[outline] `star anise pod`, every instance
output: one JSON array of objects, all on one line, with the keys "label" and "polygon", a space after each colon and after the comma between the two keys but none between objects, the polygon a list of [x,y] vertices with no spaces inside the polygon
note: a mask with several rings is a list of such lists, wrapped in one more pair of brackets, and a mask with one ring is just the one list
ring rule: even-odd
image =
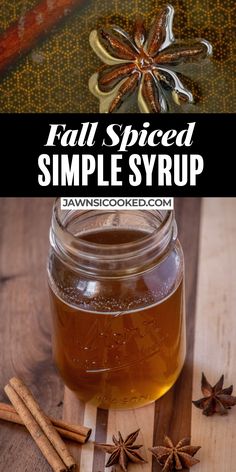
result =
[{"label": "star anise pod", "polygon": [[193,457],[197,452],[200,448],[200,446],[191,446],[189,438],[185,438],[178,442],[178,443],[175,447],[171,440],[168,436],[165,436],[163,443],[163,446],[159,446],[153,447],[149,449],[155,457],[157,461],[162,467],[162,472],[169,472],[175,470],[181,470],[185,468],[189,468],[199,462],[199,460]]},{"label": "star anise pod", "polygon": [[140,430],[138,430],[128,435],[125,440],[123,438],[120,432],[118,432],[118,440],[113,434],[112,440],[114,445],[107,444],[103,444],[95,443],[98,447],[111,455],[109,459],[106,464],[106,468],[116,464],[119,464],[121,468],[124,472],[127,472],[127,467],[129,462],[138,463],[144,463],[146,462],[142,456],[136,451],[143,446],[133,444],[137,438]]},{"label": "star anise pod", "polygon": [[106,65],[97,73],[93,74],[89,82],[90,91],[100,99],[100,112],[117,112],[123,104],[127,104],[127,100],[136,93],[138,105],[141,112],[156,113],[168,111],[170,99],[178,105],[187,102],[193,102],[193,95],[182,83],[178,74],[178,66],[187,63],[200,61],[212,53],[212,48],[209,42],[205,40],[194,40],[190,42],[176,41],[173,34],[172,28],[174,9],[171,5],[167,5],[157,16],[152,25],[148,34],[146,33],[143,19],[139,16],[135,23],[132,37],[121,28],[117,26],[92,31],[90,35],[90,44],[97,55]]},{"label": "star anise pod", "polygon": [[222,415],[227,414],[229,409],[236,404],[236,397],[232,396],[233,386],[228,387],[223,389],[224,375],[222,375],[218,382],[212,387],[202,372],[201,389],[204,397],[196,401],[193,401],[193,404],[198,408],[203,410],[203,414],[207,416],[211,416],[215,413],[219,413]]}]

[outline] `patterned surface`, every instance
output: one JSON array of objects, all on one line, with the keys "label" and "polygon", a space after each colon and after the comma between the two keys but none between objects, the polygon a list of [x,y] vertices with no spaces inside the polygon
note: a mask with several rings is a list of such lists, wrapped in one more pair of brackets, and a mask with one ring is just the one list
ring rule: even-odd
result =
[{"label": "patterned surface", "polygon": [[[165,5],[166,1],[142,0],[87,0],[83,6],[79,6],[69,17],[25,57],[0,78],[0,112],[98,112],[98,102],[88,91],[88,79],[100,63],[91,50],[88,41],[88,37],[91,30],[102,24],[116,23],[130,31],[136,13],[142,13],[149,24],[158,7]],[[196,106],[191,105],[184,111],[193,112],[236,112],[235,75],[235,57],[236,5],[234,0],[226,0],[222,2],[218,0],[171,0],[176,10],[174,25],[174,32],[176,37],[186,38],[201,37],[208,39],[212,43],[214,50],[213,60],[209,64],[202,66],[191,66],[190,76],[196,82],[190,86],[199,100]],[[0,0],[0,32],[4,31],[12,22],[19,20],[26,11],[38,2],[33,0]]]}]

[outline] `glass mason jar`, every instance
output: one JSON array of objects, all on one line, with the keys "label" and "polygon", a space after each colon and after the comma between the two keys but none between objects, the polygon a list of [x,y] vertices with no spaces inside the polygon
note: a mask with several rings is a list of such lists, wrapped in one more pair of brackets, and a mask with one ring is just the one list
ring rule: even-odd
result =
[{"label": "glass mason jar", "polygon": [[185,355],[185,322],[183,273],[184,273],[183,253],[177,237],[177,229],[173,211],[93,211],[61,210],[59,198],[54,205],[50,235],[50,248],[48,270],[50,294],[53,317],[53,352],[56,364],[66,385],[76,393],[81,400],[92,403],[102,408],[134,408],[150,403],[164,394],[175,382],[183,366]]}]

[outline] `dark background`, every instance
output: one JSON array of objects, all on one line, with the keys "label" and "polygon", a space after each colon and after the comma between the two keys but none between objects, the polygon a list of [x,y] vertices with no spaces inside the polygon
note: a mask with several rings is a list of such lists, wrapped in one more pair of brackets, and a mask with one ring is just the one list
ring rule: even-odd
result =
[{"label": "dark background", "polygon": [[[124,114],[113,115],[57,114],[5,114],[0,116],[2,143],[2,152],[0,182],[0,196],[125,196],[236,196],[234,165],[235,156],[234,142],[235,114],[198,114],[184,115],[168,114],[156,115]],[[140,130],[144,121],[149,121],[151,125],[150,130],[158,129],[167,130],[173,128],[179,131],[186,128],[188,122],[196,121],[192,147],[180,148],[176,146],[151,148],[140,148],[134,145],[124,156],[122,164],[123,187],[97,187],[96,182],[96,174],[90,179],[88,187],[55,187],[51,186],[41,187],[38,183],[38,176],[41,172],[38,167],[38,156],[43,153],[50,154],[60,154],[87,153],[92,154],[103,153],[108,161],[110,153],[116,153],[118,149],[100,147],[105,134],[106,125],[113,123],[120,123],[126,125],[133,124],[134,128]],[[201,175],[197,176],[197,187],[188,186],[178,187],[174,185],[170,187],[158,187],[154,173],[153,184],[150,188],[146,186],[144,181],[139,187],[130,187],[128,179],[129,169],[127,156],[133,153],[155,154],[162,153],[171,155],[178,154],[201,154],[204,160],[204,169]],[[76,129],[80,128],[80,124],[87,121],[94,122],[98,121],[97,138],[94,148],[82,148],[44,147],[48,136],[50,123],[67,123],[67,128]],[[107,178],[110,171],[110,166],[106,165]]]}]

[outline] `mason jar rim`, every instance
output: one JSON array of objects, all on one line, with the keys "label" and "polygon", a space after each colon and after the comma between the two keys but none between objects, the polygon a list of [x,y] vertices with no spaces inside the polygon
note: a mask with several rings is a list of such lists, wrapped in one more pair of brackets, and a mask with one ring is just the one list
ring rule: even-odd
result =
[{"label": "mason jar rim", "polygon": [[84,240],[80,235],[74,235],[72,231],[69,230],[61,219],[58,211],[60,208],[60,197],[57,197],[54,202],[53,207],[53,214],[56,222],[59,228],[73,240],[77,242],[79,240],[83,247],[101,247],[105,249],[110,249],[114,246],[124,247],[124,249],[129,247],[133,247],[137,244],[142,241],[144,242],[150,239],[150,237],[154,236],[163,229],[168,222],[172,220],[174,214],[174,210],[75,210],[61,210],[69,213],[73,212],[77,212],[78,216],[79,217],[83,215],[88,214],[93,212],[95,216],[99,214],[114,214],[126,212],[132,212],[133,214],[138,213],[144,212],[153,216],[159,215],[163,212],[165,212],[165,216],[161,221],[158,227],[154,228],[151,232],[131,242],[111,243],[107,244],[88,241]]},{"label": "mason jar rim", "polygon": [[[126,272],[130,274],[142,270],[146,270],[147,267],[162,259],[168,251],[171,245],[177,239],[177,229],[173,210],[164,210],[160,211],[156,210],[105,210],[62,210],[60,207],[60,199],[58,198],[54,201],[52,223],[50,231],[50,243],[59,258],[68,266],[75,270],[81,271],[99,276],[105,276],[109,273],[111,277],[116,277]],[[73,223],[78,226],[78,220],[84,216],[84,227],[94,222],[85,216],[102,218],[109,222],[109,217],[124,217],[123,224],[130,211],[132,216],[137,218],[145,215],[143,222],[153,230],[131,242],[106,244],[88,241],[80,236],[92,231],[82,228],[82,232],[75,235],[68,225]],[[92,230],[95,232],[106,227],[100,226]],[[107,229],[117,228],[117,226],[108,226]],[[64,212],[64,220],[60,213]],[[132,229],[140,229],[138,225]],[[127,225],[122,227],[127,229]]]}]

